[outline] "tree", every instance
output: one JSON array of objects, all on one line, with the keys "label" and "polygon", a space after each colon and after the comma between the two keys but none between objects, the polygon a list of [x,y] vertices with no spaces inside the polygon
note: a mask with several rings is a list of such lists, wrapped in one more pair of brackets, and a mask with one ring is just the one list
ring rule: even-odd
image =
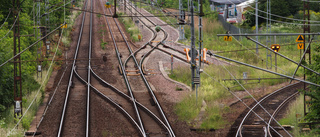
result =
[{"label": "tree", "polygon": [[[310,85],[310,92],[307,92],[305,93],[313,99],[307,103],[310,103],[310,112],[307,114],[305,118],[310,122],[320,122],[320,87]],[[318,72],[320,71],[320,45],[318,44],[314,44],[315,47],[313,51],[313,64],[310,65],[310,68]],[[312,83],[320,84],[320,77],[310,71],[307,71],[307,76],[309,81],[314,82]],[[313,125],[314,128],[317,125]],[[319,132],[320,134],[320,131],[316,131]]]}]

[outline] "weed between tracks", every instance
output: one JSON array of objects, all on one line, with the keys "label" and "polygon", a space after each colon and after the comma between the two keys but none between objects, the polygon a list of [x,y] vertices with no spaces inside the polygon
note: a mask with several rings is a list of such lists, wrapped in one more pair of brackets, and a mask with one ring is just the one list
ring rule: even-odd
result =
[{"label": "weed between tracks", "polygon": [[[130,34],[130,37],[133,42],[138,42],[138,40],[139,42],[138,35],[141,35],[139,29],[135,24],[131,18],[118,18],[119,21],[123,24],[124,24],[126,32]],[[121,12],[120,11],[119,16],[124,15],[124,14],[125,13]]]}]

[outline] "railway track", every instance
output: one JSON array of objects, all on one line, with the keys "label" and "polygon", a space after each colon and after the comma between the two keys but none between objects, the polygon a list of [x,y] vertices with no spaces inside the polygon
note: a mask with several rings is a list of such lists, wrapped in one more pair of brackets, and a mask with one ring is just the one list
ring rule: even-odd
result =
[{"label": "railway track", "polygon": [[[139,131],[139,133],[143,136],[147,135],[152,136],[156,135],[173,136],[171,127],[168,129],[168,122],[162,122],[164,118],[159,118],[158,114],[153,114],[156,112],[150,111],[148,107],[143,106],[149,104],[143,104],[137,101],[137,100],[133,95],[132,91],[131,86],[128,80],[127,75],[123,75],[126,82],[130,96],[122,92],[114,87],[110,84],[105,81],[97,74],[96,74],[92,68],[90,68],[90,72],[97,80],[91,80],[95,83],[99,82],[100,84],[91,84],[86,81],[76,70],[75,72],[76,76],[80,81],[93,89],[97,94],[113,104],[115,106],[132,122]],[[126,54],[123,50],[124,46],[123,42],[117,43],[119,42],[119,38],[123,38],[128,49],[132,52],[131,48],[121,30],[115,19],[110,19],[114,21],[114,23],[112,26],[106,16],[106,22],[107,22],[110,33],[113,40],[119,62],[121,68],[125,68],[122,63],[121,56],[128,56],[131,54]],[[118,102],[119,98],[113,99],[105,95],[107,93],[103,93],[98,89],[102,89],[101,85],[108,88],[112,90],[123,98],[132,102],[135,112],[132,114],[133,110],[129,108],[129,111],[125,110],[126,108],[122,107],[122,105],[126,106],[126,104],[119,104],[125,101],[119,101]],[[148,126],[144,126],[141,119],[139,109],[143,111],[143,115],[147,115],[150,118],[146,120],[147,116],[143,116],[147,124],[148,123],[152,123]],[[151,117],[156,124],[149,121]],[[122,69],[123,74],[127,74],[126,73],[125,69]],[[131,117],[131,115],[137,115],[136,118]],[[121,34],[121,37],[118,36],[113,34]],[[143,129],[146,127],[147,128],[147,132]],[[114,32],[117,30],[118,28],[118,32]],[[75,67],[73,70],[77,69]],[[95,87],[100,87],[98,88]],[[131,89],[131,94],[130,92]],[[144,102],[146,101],[141,101]]]},{"label": "railway track", "polygon": [[[240,124],[236,133],[236,136],[244,137],[249,136],[253,137],[272,136],[292,136],[280,125],[274,121],[274,116],[279,112],[280,108],[296,95],[300,92],[297,90],[303,88],[303,82],[297,83],[289,85],[278,90],[266,96],[259,101],[259,105],[258,103],[251,108],[246,114]],[[272,120],[275,123],[271,126],[269,126]],[[278,130],[283,130],[285,131],[280,133]]]},{"label": "railway track", "polygon": [[[272,114],[272,116],[270,117],[276,118],[278,113],[280,112],[283,107],[284,107],[293,99],[298,95],[299,95],[299,92],[296,92],[290,96],[283,101],[275,110]],[[275,123],[274,119],[269,119],[267,129],[268,134],[270,137],[273,136],[279,136],[276,133],[271,130],[270,125],[277,126],[276,121]],[[282,131],[278,131],[278,133],[282,134],[286,134],[285,133],[282,129]]]},{"label": "railway track", "polygon": [[[72,68],[71,70],[64,102],[61,118],[57,135],[58,137],[63,136],[89,136],[89,126],[90,96],[90,87],[84,88],[80,81],[73,79],[73,76],[76,71],[83,77],[87,80],[90,86],[90,70],[91,66],[90,66],[92,39],[92,13],[87,14],[84,11],[82,18],[82,22],[75,53],[74,56],[74,60],[72,64]],[[90,1],[88,0],[85,3],[85,9],[86,11],[89,5],[90,11],[92,11],[93,0]],[[88,58],[88,60],[83,61],[78,61],[77,59],[80,55],[82,59],[83,58]],[[85,28],[88,24],[89,28]]]},{"label": "railway track", "polygon": [[[168,37],[168,35],[164,29],[162,28],[161,27],[161,31],[166,33],[165,36],[166,37],[162,40],[157,39],[153,39],[147,43],[143,45],[141,49],[136,50],[134,54],[136,55],[143,49],[149,45],[152,49],[146,52],[146,53],[142,55],[141,54],[142,58],[140,61],[140,64],[141,66],[145,58],[149,56],[152,51],[157,50],[170,56],[172,55],[175,58],[181,61],[189,64],[189,61],[187,61],[185,51],[173,47],[173,46],[166,44],[165,43]],[[143,25],[155,34],[154,28],[158,25],[157,24],[148,18],[143,15],[132,3],[127,2],[128,7],[130,7],[134,10],[127,10],[133,14],[139,14],[139,16],[143,17],[143,19],[139,18],[137,18]],[[206,64],[210,64],[212,62],[206,61],[201,61]],[[147,16],[151,16],[153,15],[149,15]]]}]

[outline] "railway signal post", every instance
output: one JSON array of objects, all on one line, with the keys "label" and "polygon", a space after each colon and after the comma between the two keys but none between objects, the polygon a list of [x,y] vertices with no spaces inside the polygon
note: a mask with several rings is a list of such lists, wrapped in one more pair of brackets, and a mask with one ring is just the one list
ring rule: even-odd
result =
[{"label": "railway signal post", "polygon": [[196,85],[194,81],[195,77],[196,67],[196,55],[195,40],[194,19],[194,5],[192,0],[191,2],[191,8],[190,6],[191,12],[191,80],[192,88],[193,92],[195,89],[195,85]]}]

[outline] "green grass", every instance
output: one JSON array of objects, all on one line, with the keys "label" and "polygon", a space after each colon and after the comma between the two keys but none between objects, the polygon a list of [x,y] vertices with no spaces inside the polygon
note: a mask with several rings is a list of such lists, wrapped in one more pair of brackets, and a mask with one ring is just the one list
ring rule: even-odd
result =
[{"label": "green grass", "polygon": [[101,39],[101,41],[100,45],[103,50],[105,50],[106,46],[107,44],[108,46],[108,43],[103,41],[103,39]]},{"label": "green grass", "polygon": [[303,106],[303,97],[305,97],[301,94],[292,104],[290,104],[289,108],[286,113],[285,117],[278,121],[282,125],[289,125],[294,126],[293,130],[289,132],[291,132],[295,137],[318,137],[319,135],[320,134],[310,133],[302,133],[300,129],[304,127],[299,127],[298,124],[300,120],[303,120],[304,107]]},{"label": "green grass", "polygon": [[[200,126],[207,129],[210,128],[223,128],[230,123],[226,122],[227,118],[222,117],[222,115],[230,112],[227,107],[220,107],[223,106],[227,106],[227,102],[220,102],[226,99],[233,97],[228,91],[217,82],[213,80],[209,77],[202,73],[201,76],[201,86],[198,95],[198,102],[196,102],[196,97],[195,92],[190,93],[190,96],[188,96],[175,106],[175,112],[179,117],[180,120],[186,121],[191,125],[194,120],[197,116],[200,110],[201,105],[196,106],[203,100],[207,103],[206,118]],[[245,50],[236,52],[218,53],[218,55],[263,68],[266,68],[266,49],[259,49],[259,53],[257,58],[254,50],[246,50],[257,47],[255,43],[244,38],[240,39],[238,43],[234,37],[232,42],[223,41],[223,37],[217,37],[216,34],[225,34],[226,30],[222,26],[216,19],[216,16],[212,16],[203,18],[203,28],[204,32],[203,43],[204,47],[214,51],[222,51]],[[232,66],[225,66],[236,78],[242,78],[243,72],[248,72],[248,78],[278,78],[278,76],[265,72],[253,69],[243,66],[237,66],[234,62]],[[285,79],[273,79],[269,80],[239,81],[247,90],[266,87],[288,81]],[[191,86],[191,76],[190,67],[179,67],[172,71],[174,72],[168,76],[175,80]],[[226,79],[232,79],[228,72],[220,65],[211,65],[204,68],[204,71],[217,80]],[[291,76],[297,66],[289,61],[277,55],[277,72]],[[296,44],[291,45],[281,45],[280,53],[297,62],[300,60],[300,51],[296,49]],[[276,33],[299,33],[302,29],[298,26],[284,26],[280,24],[273,24],[272,31]],[[242,91],[244,90],[236,81],[219,81],[232,91]],[[190,38],[191,34],[190,30],[190,26],[186,25],[185,30],[186,40],[180,42],[186,45],[190,45]],[[142,6],[151,13],[159,15],[161,12],[154,10],[150,5],[146,6]],[[160,18],[169,24],[175,23],[178,21],[173,18],[169,19],[165,18]],[[300,68],[295,76],[298,77],[303,75],[303,69]],[[261,37],[258,41],[264,44],[266,43],[266,39]],[[196,25],[195,30],[195,36],[198,37],[198,28]],[[272,63],[275,64],[275,55],[272,53]],[[257,95],[253,96],[257,99],[263,95]],[[253,97],[247,95],[248,96],[243,97],[248,99]],[[272,66],[272,71],[275,71],[275,66]],[[295,43],[294,39],[291,43]],[[270,47],[270,44],[265,46]]]},{"label": "green grass", "polygon": [[[127,33],[129,33],[130,37],[133,42],[137,42],[139,41],[138,36],[139,35],[141,35],[140,32],[139,28],[137,27],[131,19],[132,18],[118,18],[120,22],[124,24],[125,28]],[[119,13],[119,16],[123,15],[125,13],[120,12],[122,13]]]}]

